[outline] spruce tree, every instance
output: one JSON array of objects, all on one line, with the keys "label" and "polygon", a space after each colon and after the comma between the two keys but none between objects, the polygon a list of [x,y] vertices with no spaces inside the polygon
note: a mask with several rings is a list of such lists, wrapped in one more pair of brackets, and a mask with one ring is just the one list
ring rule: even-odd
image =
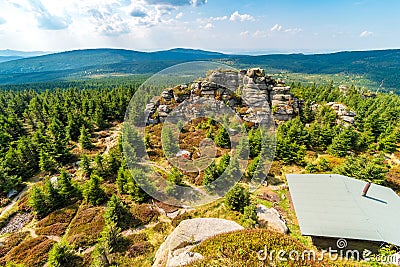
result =
[{"label": "spruce tree", "polygon": [[64,201],[68,201],[71,198],[75,196],[76,196],[76,189],[73,184],[72,181],[71,176],[64,170],[62,170],[59,177],[58,178],[58,188],[59,192],[62,197]]},{"label": "spruce tree", "polygon": [[113,195],[107,203],[107,209],[104,215],[104,216],[106,223],[110,223],[111,222],[116,223],[118,227],[122,227],[124,219],[124,218],[127,214],[127,211],[125,206],[119,198],[115,195]]},{"label": "spruce tree", "polygon": [[45,183],[44,190],[45,188],[46,200],[46,204],[50,212],[54,210],[63,204],[62,198],[58,190],[58,181],[56,185],[53,185],[53,184],[49,178]]},{"label": "spruce tree", "polygon": [[46,150],[41,149],[39,155],[39,166],[41,171],[48,172],[52,173],[53,172],[56,170],[57,164],[56,160],[54,159],[52,155],[45,151]]},{"label": "spruce tree", "polygon": [[173,133],[171,129],[167,127],[166,126],[163,130],[162,135],[162,146],[164,153],[166,156],[167,157],[172,157],[176,155],[176,154],[179,150],[178,142]]},{"label": "spruce tree", "polygon": [[90,179],[84,186],[83,195],[85,200],[89,203],[93,205],[99,205],[103,203],[106,199],[106,195],[104,191],[101,187],[101,178],[98,176],[93,174]]},{"label": "spruce tree", "polygon": [[250,197],[248,189],[247,189],[242,186],[237,184],[233,188],[229,190],[225,197],[225,205],[231,210],[238,211],[243,213],[245,207],[249,205],[250,203]]},{"label": "spruce tree", "polygon": [[91,163],[91,162],[88,156],[83,154],[81,157],[81,160],[80,165],[84,172],[86,176],[90,177],[92,172]]},{"label": "spruce tree", "polygon": [[91,150],[94,147],[90,139],[90,133],[88,129],[83,125],[82,126],[80,130],[79,143],[82,148],[85,149]]},{"label": "spruce tree", "polygon": [[35,212],[37,217],[40,218],[44,217],[47,213],[48,212],[48,208],[46,202],[46,197],[41,187],[34,185],[32,188],[29,196],[28,205],[33,208],[34,212]]},{"label": "spruce tree", "polygon": [[222,175],[226,169],[229,165],[230,161],[230,157],[228,153],[224,154],[221,158],[219,163],[217,169],[218,176]]},{"label": "spruce tree", "polygon": [[215,143],[220,147],[225,148],[229,148],[230,146],[230,138],[228,133],[225,128],[226,127],[220,126],[216,135],[214,139]]},{"label": "spruce tree", "polygon": [[64,241],[63,241],[59,243],[55,243],[49,253],[48,258],[48,266],[50,267],[54,267],[75,266],[74,261],[76,258],[75,254],[72,248]]},{"label": "spruce tree", "polygon": [[218,176],[218,172],[217,167],[215,163],[215,161],[212,161],[210,165],[204,170],[204,176],[202,182],[202,184],[206,186],[207,185],[211,184]]}]

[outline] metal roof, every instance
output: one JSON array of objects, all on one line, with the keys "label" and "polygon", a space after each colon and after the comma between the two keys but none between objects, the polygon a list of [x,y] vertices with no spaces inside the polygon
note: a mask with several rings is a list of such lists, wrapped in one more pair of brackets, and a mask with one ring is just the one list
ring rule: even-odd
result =
[{"label": "metal roof", "polygon": [[335,174],[286,174],[287,179],[291,196],[302,234],[309,236],[315,236],[352,239],[385,242],[400,246],[400,197],[391,189],[380,185],[372,184],[366,196],[362,197],[362,192],[367,182]]}]

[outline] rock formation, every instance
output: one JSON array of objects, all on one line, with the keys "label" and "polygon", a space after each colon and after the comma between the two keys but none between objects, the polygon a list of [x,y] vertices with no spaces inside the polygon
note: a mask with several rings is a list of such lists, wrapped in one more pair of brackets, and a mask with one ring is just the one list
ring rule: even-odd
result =
[{"label": "rock formation", "polygon": [[[342,121],[346,123],[354,124],[356,115],[357,115],[356,112],[353,111],[348,109],[348,107],[343,104],[334,102],[330,102],[326,104],[326,105],[331,107],[336,113],[341,120]],[[340,120],[338,123],[341,124]]]},{"label": "rock formation", "polygon": [[164,243],[160,247],[156,253],[153,267],[164,266],[171,267],[178,266],[182,266],[189,263],[204,258],[200,254],[189,251],[195,246],[206,239],[215,235],[244,229],[243,227],[232,221],[222,219],[208,218],[195,218],[197,219],[183,220],[166,239]]},{"label": "rock formation", "polygon": [[259,222],[266,222],[269,229],[285,234],[286,233],[288,233],[288,227],[287,227],[285,222],[281,217],[279,213],[276,209],[272,208],[269,209],[263,205],[259,204],[257,207],[257,214]]},{"label": "rock formation", "polygon": [[198,80],[188,85],[179,85],[173,88],[167,89],[162,92],[160,97],[154,97],[146,107],[145,112],[149,113],[148,124],[156,124],[164,121],[173,108],[170,108],[188,99],[195,100],[202,98],[215,99],[221,101],[237,111],[245,106],[249,108],[238,112],[243,120],[254,123],[260,123],[260,118],[264,118],[272,113],[274,120],[278,123],[292,119],[299,113],[299,101],[291,95],[289,86],[285,86],[285,82],[280,79],[275,80],[270,76],[265,74],[264,70],[259,68],[253,68],[238,72],[231,70],[221,70],[213,71],[207,78]]}]

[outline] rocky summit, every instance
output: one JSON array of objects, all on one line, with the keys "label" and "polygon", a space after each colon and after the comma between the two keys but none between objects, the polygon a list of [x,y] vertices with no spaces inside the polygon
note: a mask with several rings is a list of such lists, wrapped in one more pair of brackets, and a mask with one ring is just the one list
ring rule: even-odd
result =
[{"label": "rocky summit", "polygon": [[205,78],[194,81],[190,84],[177,85],[177,87],[166,89],[158,96],[154,97],[146,106],[145,112],[149,115],[147,122],[149,124],[155,124],[166,121],[164,120],[177,104],[189,99],[192,101],[197,101],[201,98],[213,99],[225,102],[228,106],[236,110],[243,120],[253,123],[260,123],[264,118],[268,118],[271,114],[277,124],[291,119],[299,114],[299,101],[290,92],[290,87],[285,85],[285,82],[281,79],[273,79],[271,75],[266,75],[264,70],[260,68],[252,68],[247,70],[238,71],[230,70],[215,70]]}]

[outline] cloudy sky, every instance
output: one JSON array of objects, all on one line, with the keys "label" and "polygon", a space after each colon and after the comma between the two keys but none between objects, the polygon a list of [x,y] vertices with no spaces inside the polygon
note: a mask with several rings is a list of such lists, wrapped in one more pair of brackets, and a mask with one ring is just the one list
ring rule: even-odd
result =
[{"label": "cloudy sky", "polygon": [[235,0],[0,0],[0,49],[11,49],[29,51],[59,51],[90,48],[111,47],[147,51],[166,49],[177,47],[194,48],[225,52],[258,53],[285,52],[323,52],[347,50],[360,50],[394,48],[400,48],[400,0],[334,0],[330,1],[316,0],[257,0],[253,1]]}]

